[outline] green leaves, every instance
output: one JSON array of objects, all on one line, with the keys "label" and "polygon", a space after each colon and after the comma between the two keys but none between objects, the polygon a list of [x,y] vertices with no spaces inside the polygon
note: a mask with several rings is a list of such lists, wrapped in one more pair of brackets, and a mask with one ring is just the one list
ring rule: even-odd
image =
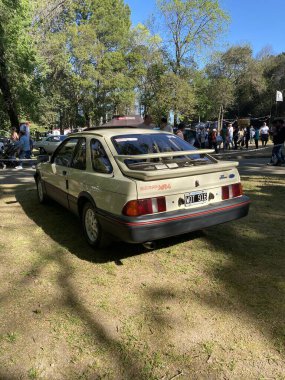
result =
[{"label": "green leaves", "polygon": [[158,0],[157,3],[163,22],[161,28],[163,34],[169,62],[172,64],[174,73],[179,73],[181,66],[186,65],[188,61],[193,61],[193,57],[200,52],[203,47],[211,45],[222,31],[229,18],[225,12],[220,8],[217,0]]},{"label": "green leaves", "polygon": [[[62,123],[69,126],[77,120],[79,115],[84,115],[87,124],[94,124],[104,120],[109,112],[113,113],[118,107],[123,108],[133,102],[135,82],[129,78],[130,62],[128,61],[130,28],[130,10],[122,0],[87,0],[83,1],[76,0],[64,2],[64,7],[58,7],[56,12],[51,13],[52,18],[49,22],[37,27],[37,33],[40,43],[40,50],[49,68],[49,81],[45,83],[50,93],[58,93],[60,101],[56,106],[52,103],[55,113],[64,108]],[[40,14],[48,14],[50,6],[46,5],[46,9],[41,9]],[[54,1],[54,10],[59,2]]]},{"label": "green leaves", "polygon": [[[31,31],[32,9],[29,0],[6,0],[0,2],[0,47],[1,55],[0,78],[0,94],[3,98],[4,109],[9,116],[11,124],[18,127],[18,117],[34,116],[33,112],[35,101],[37,97],[31,95],[37,92],[37,77],[34,75],[37,64],[37,58],[33,40],[30,33]],[[5,116],[3,122],[5,122]]]},{"label": "green leaves", "polygon": [[272,97],[275,90],[285,88],[284,56],[274,57],[268,54],[260,59],[253,59],[250,46],[232,46],[225,52],[216,54],[206,69],[199,69],[195,62],[205,47],[213,46],[215,40],[228,24],[229,16],[220,8],[218,0],[158,0],[159,34],[153,34],[145,25],[139,24],[131,29],[130,8],[121,0],[0,0],[0,124],[7,123],[8,115],[12,124],[17,125],[18,117],[31,119],[47,126],[73,127],[98,124],[117,113],[130,113],[139,108],[141,112],[152,114],[158,118],[171,112],[183,118],[216,118],[221,105],[228,111],[227,116],[247,113],[269,114],[272,107]]}]

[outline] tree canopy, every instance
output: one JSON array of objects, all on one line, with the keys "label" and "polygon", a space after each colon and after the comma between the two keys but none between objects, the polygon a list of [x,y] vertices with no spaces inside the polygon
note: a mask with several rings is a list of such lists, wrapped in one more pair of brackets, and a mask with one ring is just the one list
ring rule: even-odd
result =
[{"label": "tree canopy", "polygon": [[[151,113],[158,119],[171,113],[175,115],[175,120],[217,119],[221,105],[229,117],[270,114],[274,108],[275,91],[285,89],[285,54],[275,56],[268,46],[254,58],[250,45],[231,46],[224,52],[214,52],[215,42],[229,22],[229,17],[220,6],[218,0],[157,0],[157,18],[160,22],[155,33],[142,24],[133,27],[130,20],[131,10],[122,0],[17,0],[0,0],[0,126],[18,126],[19,121],[24,118],[46,127],[73,128],[98,124],[111,118],[114,114]],[[209,64],[203,68],[198,62],[206,47],[212,47],[212,57]]]}]

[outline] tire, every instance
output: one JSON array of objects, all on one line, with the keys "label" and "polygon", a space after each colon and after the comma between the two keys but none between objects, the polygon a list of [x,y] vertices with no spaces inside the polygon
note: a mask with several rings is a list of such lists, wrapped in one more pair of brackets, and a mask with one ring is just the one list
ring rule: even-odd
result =
[{"label": "tire", "polygon": [[102,248],[109,244],[108,243],[107,236],[103,230],[96,214],[96,209],[91,202],[86,202],[84,205],[82,215],[82,225],[83,231],[85,238],[90,246]]},{"label": "tire", "polygon": [[47,154],[46,150],[45,149],[41,147],[40,149],[39,147],[39,153],[42,155]]},{"label": "tire", "polygon": [[43,204],[47,203],[48,198],[44,191],[44,189],[42,181],[39,175],[36,180],[37,190],[37,194],[39,202],[39,203]]}]

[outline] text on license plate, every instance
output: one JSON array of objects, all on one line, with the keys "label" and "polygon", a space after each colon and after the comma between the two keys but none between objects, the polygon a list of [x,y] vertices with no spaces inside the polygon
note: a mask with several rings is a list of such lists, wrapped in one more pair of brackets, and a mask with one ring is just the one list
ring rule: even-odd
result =
[{"label": "text on license plate", "polygon": [[207,192],[199,191],[197,191],[195,192],[186,193],[185,196],[185,206],[199,203],[203,203],[207,201]]}]

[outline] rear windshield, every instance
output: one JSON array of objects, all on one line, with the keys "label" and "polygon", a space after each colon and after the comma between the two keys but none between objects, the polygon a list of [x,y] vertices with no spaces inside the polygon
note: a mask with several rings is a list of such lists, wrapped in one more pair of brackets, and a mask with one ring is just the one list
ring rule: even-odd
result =
[{"label": "rear windshield", "polygon": [[[135,170],[148,170],[171,169],[182,167],[188,167],[200,165],[204,165],[215,162],[215,160],[209,156],[204,154],[200,154],[198,150],[187,142],[175,135],[158,133],[156,134],[148,134],[146,133],[141,135],[133,134],[116,136],[112,138],[112,141],[116,150],[119,155],[128,155],[157,154],[158,158],[139,159],[131,158],[124,161],[129,168]],[[182,154],[178,156],[159,157],[159,153],[172,152],[188,151],[190,150],[197,151],[197,154],[190,155]]]}]

